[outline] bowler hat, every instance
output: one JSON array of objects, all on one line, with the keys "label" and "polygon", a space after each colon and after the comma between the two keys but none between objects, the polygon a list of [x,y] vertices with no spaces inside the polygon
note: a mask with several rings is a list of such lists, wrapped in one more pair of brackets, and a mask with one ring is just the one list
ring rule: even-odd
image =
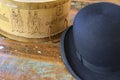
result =
[{"label": "bowler hat", "polygon": [[72,75],[78,80],[120,80],[120,6],[117,5],[112,3],[104,2],[99,2],[101,3],[97,3],[91,4],[87,6],[80,10],[75,18],[73,25],[66,30],[64,32],[61,39],[60,45],[61,55],[64,63]]}]

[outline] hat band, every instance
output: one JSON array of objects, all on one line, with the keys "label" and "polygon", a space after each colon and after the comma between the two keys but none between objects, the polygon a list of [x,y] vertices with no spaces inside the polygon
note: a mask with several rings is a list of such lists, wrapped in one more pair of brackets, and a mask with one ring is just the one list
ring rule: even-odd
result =
[{"label": "hat band", "polygon": [[77,55],[79,59],[85,67],[94,72],[105,74],[108,73],[106,74],[117,71],[118,70],[120,70],[120,66],[110,67],[102,67],[94,65],[85,60],[82,56],[82,54],[81,56],[79,52],[77,52]]}]

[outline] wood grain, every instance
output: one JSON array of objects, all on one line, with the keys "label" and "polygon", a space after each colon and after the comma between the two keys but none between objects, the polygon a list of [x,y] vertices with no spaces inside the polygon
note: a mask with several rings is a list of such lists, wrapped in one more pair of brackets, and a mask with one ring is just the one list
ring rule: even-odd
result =
[{"label": "wood grain", "polygon": [[7,80],[74,80],[74,79],[70,73],[68,72],[61,59],[59,47],[59,43],[50,43],[52,42],[46,43],[24,43],[11,40],[7,39],[3,39],[5,40],[0,40],[0,78]]}]

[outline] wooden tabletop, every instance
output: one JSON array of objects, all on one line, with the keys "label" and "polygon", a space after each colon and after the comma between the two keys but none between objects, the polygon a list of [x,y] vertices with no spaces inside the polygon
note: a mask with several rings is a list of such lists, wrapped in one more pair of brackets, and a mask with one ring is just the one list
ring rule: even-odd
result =
[{"label": "wooden tabletop", "polygon": [[1,39],[0,42],[0,80],[73,80],[73,78],[67,70],[64,65],[61,59],[59,47],[59,43],[50,43],[52,42],[44,43],[24,43],[11,40],[7,39]]}]

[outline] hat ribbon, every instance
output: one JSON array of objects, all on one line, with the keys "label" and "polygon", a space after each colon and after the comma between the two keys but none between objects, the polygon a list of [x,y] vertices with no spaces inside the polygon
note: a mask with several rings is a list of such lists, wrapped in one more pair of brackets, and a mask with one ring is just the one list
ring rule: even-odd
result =
[{"label": "hat ribbon", "polygon": [[77,51],[77,53],[76,51],[77,56],[84,66],[90,70],[95,72],[100,73],[106,74],[107,72],[107,74],[113,72],[120,70],[120,64],[119,66],[109,67],[103,67],[95,65],[89,62],[83,58],[81,54]]}]

